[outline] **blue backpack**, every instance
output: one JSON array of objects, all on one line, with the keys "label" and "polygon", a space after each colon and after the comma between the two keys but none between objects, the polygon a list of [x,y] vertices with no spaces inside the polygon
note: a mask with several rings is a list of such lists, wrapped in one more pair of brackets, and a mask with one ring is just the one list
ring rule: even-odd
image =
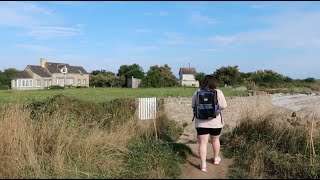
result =
[{"label": "blue backpack", "polygon": [[194,117],[201,120],[207,120],[210,118],[215,118],[221,113],[221,109],[218,103],[217,95],[217,91],[215,90],[209,90],[201,89],[197,91],[195,102],[196,103],[193,110],[194,114],[194,116],[192,122],[194,119]]}]

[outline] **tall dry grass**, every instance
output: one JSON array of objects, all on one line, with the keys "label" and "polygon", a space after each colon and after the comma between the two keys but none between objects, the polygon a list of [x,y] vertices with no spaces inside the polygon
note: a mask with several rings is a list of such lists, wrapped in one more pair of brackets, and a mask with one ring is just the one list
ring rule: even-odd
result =
[{"label": "tall dry grass", "polygon": [[31,110],[24,105],[12,104],[1,109],[0,116],[0,177],[5,178],[69,178],[73,177],[82,178],[108,178],[117,177],[118,172],[122,172],[123,163],[123,156],[129,151],[126,146],[129,140],[136,135],[135,129],[137,128],[136,120],[132,119],[116,128],[112,131],[107,131],[99,125],[93,127],[88,123],[84,123],[75,121],[70,122],[70,117],[66,114],[62,115],[62,112],[56,111],[52,114],[42,114],[41,118],[36,121],[30,119],[31,114]]},{"label": "tall dry grass", "polygon": [[24,171],[25,173],[30,169],[32,169],[36,175],[35,177],[37,178],[42,176],[40,169],[41,169],[38,159],[35,147],[34,148],[35,140],[33,137],[33,125],[29,116],[29,111],[26,110],[19,105],[9,105],[11,106],[2,107],[0,113],[0,119],[1,117],[0,126],[0,177],[5,178],[21,178],[25,177]]},{"label": "tall dry grass", "polygon": [[177,136],[180,132],[175,123],[168,120],[161,112],[155,121],[139,121],[134,115],[135,107],[131,100],[114,100],[110,102],[100,103],[85,102],[59,95],[42,102],[36,101],[25,104],[11,104],[0,107],[0,178],[16,179],[35,178],[86,178],[90,179],[99,178],[178,178],[180,171],[178,165],[182,160],[181,156],[185,156],[185,147],[180,146],[173,142],[171,137]]},{"label": "tall dry grass", "polygon": [[272,108],[268,110],[263,110],[257,111],[253,109],[242,117],[238,125],[230,133],[223,135],[228,144],[224,151],[227,157],[235,157],[235,163],[231,168],[230,177],[235,178],[251,178],[255,179],[274,178],[295,178],[299,179],[304,178],[311,179],[316,179],[320,177],[320,160],[319,156],[320,150],[320,134],[315,128],[315,121],[319,121],[313,117],[309,125],[310,120],[304,119],[298,119],[305,122],[305,126],[295,126],[287,122],[289,114],[283,115],[288,112]]}]

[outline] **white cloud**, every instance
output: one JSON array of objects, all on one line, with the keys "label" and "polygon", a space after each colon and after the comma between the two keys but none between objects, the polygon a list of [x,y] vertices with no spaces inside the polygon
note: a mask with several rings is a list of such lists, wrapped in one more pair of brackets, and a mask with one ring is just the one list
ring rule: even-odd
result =
[{"label": "white cloud", "polygon": [[27,32],[22,35],[24,35],[33,37],[39,39],[47,39],[57,37],[65,37],[78,35],[82,32],[81,31],[78,27],[78,26],[74,28],[72,27],[51,26],[38,26],[40,27],[35,27],[29,28]]},{"label": "white cloud", "polygon": [[191,17],[191,21],[195,23],[199,23],[203,24],[203,23],[211,25],[214,24],[218,23],[218,21],[214,18],[212,18],[208,16],[203,15],[199,12],[192,12]]},{"label": "white cloud", "polygon": [[50,48],[45,46],[33,44],[20,44],[22,45],[17,45],[17,46],[22,48],[28,50],[39,52],[46,52],[55,51],[55,49],[54,48]]},{"label": "white cloud", "polygon": [[302,12],[295,11],[293,12],[284,12],[280,14],[276,14],[265,17],[259,20],[266,25],[266,28],[255,30],[251,30],[232,34],[228,36],[224,36],[218,35],[210,39],[217,43],[221,43],[221,44],[237,46],[242,46],[253,43],[275,48],[320,48],[320,24],[316,22],[320,19],[320,12]]},{"label": "white cloud", "polygon": [[85,26],[82,24],[78,24],[73,27],[69,27],[68,25],[61,25],[63,21],[59,16],[55,14],[49,9],[43,6],[38,5],[33,2],[8,2],[0,5],[0,26],[7,26],[11,27],[12,26],[20,28],[23,33],[19,33],[18,35],[28,36],[33,37],[39,39],[46,39],[54,37],[61,37],[72,36],[80,34],[80,29]]},{"label": "white cloud", "polygon": [[52,15],[52,13],[49,9],[38,6],[34,4],[28,4],[26,5],[25,5],[21,7],[23,10],[24,11],[29,12],[42,14],[47,15]]},{"label": "white cloud", "polygon": [[31,2],[9,2],[2,4],[0,7],[0,25],[11,26],[23,27],[35,25],[39,25],[40,24],[42,20],[48,20],[48,18],[53,18],[54,14],[48,9],[44,7],[41,7]]}]

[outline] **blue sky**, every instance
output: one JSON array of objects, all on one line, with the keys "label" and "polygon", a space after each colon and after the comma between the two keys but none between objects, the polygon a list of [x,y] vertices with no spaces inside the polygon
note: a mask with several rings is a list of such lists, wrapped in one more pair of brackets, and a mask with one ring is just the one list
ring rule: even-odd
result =
[{"label": "blue sky", "polygon": [[200,2],[194,1],[156,1],[152,2],[98,1],[94,2],[86,1],[73,2],[75,1],[11,2],[0,1],[0,70],[13,67],[22,71],[28,65],[39,65],[39,59],[43,57],[50,62],[65,62],[71,65],[81,65],[90,72],[97,69],[103,69],[116,73],[121,65],[137,63],[147,72],[150,66],[168,64],[172,69],[173,73],[177,76],[180,67],[194,66],[198,72],[212,73],[221,66],[238,65],[241,72],[250,72],[262,69],[271,69],[284,75],[300,79],[310,77],[320,78],[320,2],[310,2],[244,1],[240,2],[232,1],[204,1]]}]

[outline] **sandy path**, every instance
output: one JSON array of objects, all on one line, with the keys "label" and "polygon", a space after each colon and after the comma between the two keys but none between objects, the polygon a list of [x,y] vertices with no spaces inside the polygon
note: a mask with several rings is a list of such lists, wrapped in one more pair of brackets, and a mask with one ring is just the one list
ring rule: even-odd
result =
[{"label": "sandy path", "polygon": [[213,152],[212,147],[210,143],[208,143],[207,167],[207,172],[203,172],[199,170],[198,166],[200,162],[200,159],[198,155],[198,144],[187,144],[191,149],[193,153],[187,158],[187,163],[183,165],[182,170],[182,174],[181,179],[228,179],[227,175],[229,167],[229,166],[233,164],[233,160],[231,159],[227,159],[223,156],[222,151],[223,146],[221,146],[221,152],[220,156],[222,160],[219,165],[213,165],[212,162]]}]

